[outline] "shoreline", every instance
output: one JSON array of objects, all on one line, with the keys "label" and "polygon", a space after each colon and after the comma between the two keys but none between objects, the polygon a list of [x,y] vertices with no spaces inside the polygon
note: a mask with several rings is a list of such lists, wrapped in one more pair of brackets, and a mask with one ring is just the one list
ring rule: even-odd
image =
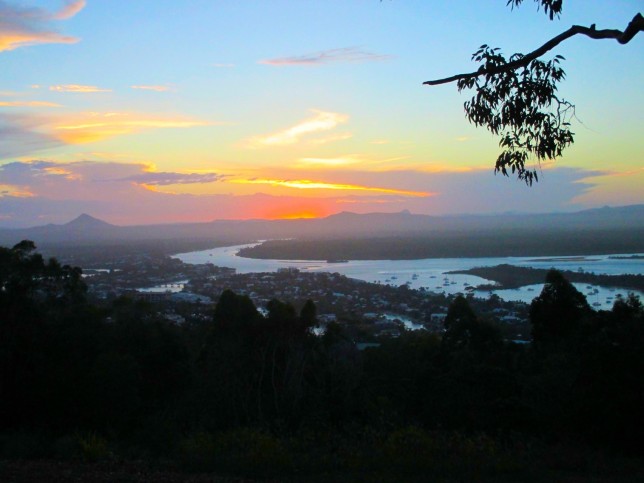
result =
[{"label": "shoreline", "polygon": [[539,258],[538,262],[577,262],[581,263],[594,262],[595,257],[614,256],[617,261],[627,256],[629,260],[639,260],[640,256],[644,257],[644,242],[628,241],[621,243],[605,243],[601,239],[581,243],[576,239],[561,238],[553,239],[536,235],[532,237],[515,236],[501,239],[491,236],[419,238],[400,237],[386,238],[308,240],[269,240],[241,248],[237,255],[244,258],[265,260],[306,261],[321,263],[331,260],[363,261],[444,259],[449,258]]},{"label": "shoreline", "polygon": [[[477,286],[475,290],[496,290],[515,289],[530,285],[543,283],[550,269],[522,267],[506,264],[487,267],[476,267],[465,270],[455,270],[445,274],[457,274],[474,275],[497,283],[499,285],[483,284]],[[558,269],[570,283],[583,283],[592,285],[644,292],[644,275],[625,274],[621,275],[600,275],[588,272],[578,272]]]}]

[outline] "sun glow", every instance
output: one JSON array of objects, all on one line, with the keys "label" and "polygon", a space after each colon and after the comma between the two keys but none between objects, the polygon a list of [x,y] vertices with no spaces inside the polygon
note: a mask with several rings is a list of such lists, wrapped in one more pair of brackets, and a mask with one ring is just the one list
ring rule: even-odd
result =
[{"label": "sun glow", "polygon": [[323,199],[321,200],[312,200],[308,202],[304,200],[296,206],[279,202],[273,205],[269,205],[258,211],[258,216],[263,219],[281,219],[285,220],[304,219],[313,219],[326,217],[338,211],[332,207],[332,202]]},{"label": "sun glow", "polygon": [[312,219],[321,217],[319,213],[316,213],[312,211],[303,211],[299,212],[284,214],[277,216],[277,218],[284,219]]}]

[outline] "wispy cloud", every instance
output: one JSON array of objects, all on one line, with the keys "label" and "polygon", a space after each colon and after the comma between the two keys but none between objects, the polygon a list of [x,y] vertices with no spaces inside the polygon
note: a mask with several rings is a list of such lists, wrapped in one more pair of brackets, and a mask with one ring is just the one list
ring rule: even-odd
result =
[{"label": "wispy cloud", "polygon": [[408,196],[415,197],[427,197],[433,194],[428,192],[368,186],[354,184],[336,183],[308,180],[267,179],[254,178],[252,179],[233,179],[228,182],[243,184],[262,184],[266,185],[309,190],[313,189],[318,190],[365,191]]},{"label": "wispy cloud", "polygon": [[631,170],[621,171],[604,171],[601,176],[606,177],[625,177],[640,176],[644,174],[644,167],[636,168]]},{"label": "wispy cloud", "polygon": [[58,138],[69,144],[77,144],[98,141],[115,136],[129,134],[148,129],[179,128],[187,128],[219,124],[223,124],[178,117],[174,118],[163,118],[131,113],[87,113],[68,119],[58,121],[53,127],[53,131]]},{"label": "wispy cloud", "polygon": [[28,114],[24,111],[10,114],[0,107],[0,160],[18,156],[31,155],[40,150],[71,144],[75,145],[100,141],[121,135],[129,135],[153,129],[184,129],[196,127],[221,125],[226,123],[206,121],[188,118],[182,116],[164,117],[142,113],[114,112],[88,112],[72,114],[41,116],[43,115]]},{"label": "wispy cloud", "polygon": [[[35,196],[34,194],[26,190],[13,186],[0,184],[0,198],[5,197],[27,198]],[[0,219],[8,219],[0,215]]]},{"label": "wispy cloud", "polygon": [[132,89],[145,90],[158,92],[162,92],[169,91],[170,87],[169,86],[159,85],[134,85],[130,86]]},{"label": "wispy cloud", "polygon": [[84,93],[90,93],[111,92],[111,89],[107,89],[89,85],[66,84],[64,85],[58,85],[50,86],[48,90],[59,92]]},{"label": "wispy cloud", "polygon": [[48,132],[45,125],[46,121],[38,117],[24,114],[8,114],[0,113],[0,160],[25,155],[33,155],[34,152],[53,147],[59,146],[63,143]]},{"label": "wispy cloud", "polygon": [[[36,192],[42,195],[58,197],[65,195],[65,191],[76,185],[92,186],[96,189],[95,183],[123,183],[145,186],[164,186],[182,184],[212,183],[225,179],[225,175],[210,172],[202,173],[157,172],[154,166],[142,163],[124,163],[85,161],[81,162],[59,163],[49,161],[36,160],[28,162],[18,161],[0,165],[0,182],[5,188],[10,187],[15,191]],[[110,188],[102,185],[104,190],[118,190],[123,188]]]},{"label": "wispy cloud", "polygon": [[324,65],[334,63],[356,63],[382,61],[390,59],[391,55],[378,54],[363,50],[357,47],[346,47],[315,52],[301,55],[275,58],[260,60],[260,64],[276,66],[305,66]]},{"label": "wispy cloud", "polygon": [[320,169],[325,170],[330,167],[344,172],[358,170],[362,172],[385,172],[397,170],[401,167],[409,167],[409,163],[401,162],[410,158],[407,156],[384,157],[360,154],[346,154],[344,155],[329,157],[306,157],[300,158],[293,164],[293,168],[300,170],[303,169]]},{"label": "wispy cloud", "polygon": [[33,191],[37,191],[40,184],[44,184],[51,183],[55,178],[59,181],[70,181],[80,179],[71,172],[66,165],[59,164],[49,161],[35,160],[28,162],[11,162],[0,166],[0,182],[7,186],[11,186],[24,190]]},{"label": "wispy cloud", "polygon": [[268,146],[291,145],[297,143],[301,137],[318,132],[327,131],[333,129],[339,125],[348,121],[349,117],[343,114],[313,110],[314,116],[286,129],[266,136],[262,136],[251,139],[251,145],[264,145]]},{"label": "wispy cloud", "polygon": [[313,145],[320,145],[327,144],[333,142],[340,141],[352,138],[353,134],[349,132],[343,132],[345,133],[340,133],[328,136],[312,139],[309,140],[309,143]]},{"label": "wispy cloud", "polygon": [[361,160],[355,157],[347,156],[342,157],[330,158],[316,158],[308,157],[299,159],[300,164],[307,166],[337,167],[344,166],[353,165],[361,162]]},{"label": "wispy cloud", "polygon": [[78,38],[61,34],[51,27],[51,22],[69,19],[78,13],[85,5],[85,0],[66,1],[62,8],[55,12],[50,12],[40,8],[28,8],[9,4],[5,0],[0,0],[0,51],[7,51],[26,46],[51,43],[76,43]]},{"label": "wispy cloud", "polygon": [[163,186],[181,184],[186,184],[211,183],[220,181],[227,176],[215,173],[187,173],[165,172],[147,172],[118,179],[117,181],[130,181],[139,184]]},{"label": "wispy cloud", "polygon": [[56,103],[41,101],[0,101],[0,107],[61,107],[61,105]]},{"label": "wispy cloud", "polygon": [[83,9],[86,5],[86,0],[68,0],[62,8],[52,16],[55,20],[63,20],[68,19],[74,16]]}]

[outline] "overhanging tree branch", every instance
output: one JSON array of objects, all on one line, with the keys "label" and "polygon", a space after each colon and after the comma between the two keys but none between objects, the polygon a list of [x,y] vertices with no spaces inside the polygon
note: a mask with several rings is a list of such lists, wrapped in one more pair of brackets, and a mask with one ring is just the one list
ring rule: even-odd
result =
[{"label": "overhanging tree branch", "polygon": [[[542,161],[555,159],[562,156],[563,151],[574,143],[574,133],[571,129],[571,121],[575,116],[575,105],[559,96],[557,86],[566,76],[560,64],[564,59],[560,54],[549,60],[545,61],[540,58],[569,38],[580,35],[595,39],[613,39],[622,44],[628,44],[639,32],[644,31],[644,18],[641,13],[637,13],[623,31],[612,29],[597,30],[594,24],[589,27],[576,25],[554,37],[535,50],[527,54],[516,53],[507,58],[498,49],[483,45],[472,55],[472,60],[480,64],[476,71],[424,82],[425,86],[455,83],[459,91],[474,90],[474,95],[463,104],[467,120],[476,126],[484,126],[493,134],[499,137],[499,146],[503,149],[495,163],[495,172],[508,176],[512,173],[529,185],[538,180],[537,167]],[[561,13],[564,0],[533,0],[541,6],[551,19]],[[526,0],[507,0],[507,5],[518,6]],[[533,168],[527,164],[532,161],[536,162]]]},{"label": "overhanging tree branch", "polygon": [[516,70],[522,67],[528,66],[532,61],[537,59],[554,48],[562,42],[578,34],[587,36],[593,39],[615,39],[621,44],[626,44],[632,40],[636,34],[644,30],[644,17],[638,12],[629,23],[624,31],[613,29],[596,30],[594,23],[591,27],[575,25],[566,31],[553,38],[534,51],[507,63],[487,67],[483,65],[476,71],[471,73],[459,74],[445,78],[427,81],[422,84],[427,85],[438,85],[450,83],[461,80],[476,78],[485,75],[492,75]]}]

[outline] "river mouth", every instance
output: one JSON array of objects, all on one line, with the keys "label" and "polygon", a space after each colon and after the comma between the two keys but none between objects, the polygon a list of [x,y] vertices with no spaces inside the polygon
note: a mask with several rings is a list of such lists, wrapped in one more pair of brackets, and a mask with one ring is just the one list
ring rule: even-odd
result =
[{"label": "river mouth", "polygon": [[[593,272],[607,275],[644,274],[644,261],[641,254],[597,255],[578,257],[563,257],[559,256],[539,257],[445,258],[434,258],[414,260],[350,260],[340,263],[329,263],[325,260],[278,260],[247,258],[236,255],[240,249],[258,244],[246,244],[178,254],[173,255],[185,263],[194,264],[212,263],[217,266],[234,268],[238,273],[274,272],[279,269],[294,268],[304,271],[320,271],[338,273],[351,278],[373,283],[397,286],[406,285],[410,288],[449,295],[472,293],[475,297],[486,298],[493,294],[509,301],[531,302],[541,291],[543,284],[533,284],[511,289],[476,290],[476,286],[495,282],[473,275],[446,274],[451,271],[467,270],[475,267],[508,264],[524,267]],[[574,285],[587,297],[588,303],[596,309],[610,309],[618,294],[624,297],[632,292],[644,299],[644,292],[580,283]]]}]

